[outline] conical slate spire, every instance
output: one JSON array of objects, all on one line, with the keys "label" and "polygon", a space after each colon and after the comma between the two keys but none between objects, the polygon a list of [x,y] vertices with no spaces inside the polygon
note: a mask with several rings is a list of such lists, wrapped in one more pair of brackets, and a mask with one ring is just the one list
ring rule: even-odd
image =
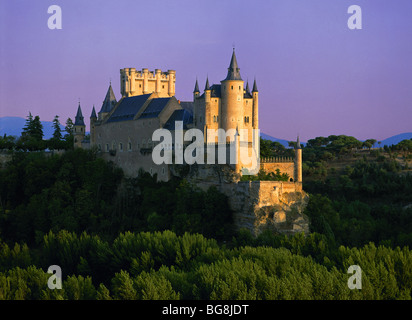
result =
[{"label": "conical slate spire", "polygon": [[210,90],[210,87],[208,77],[207,78],[205,87],[205,91],[208,90]]},{"label": "conical slate spire", "polygon": [[240,73],[240,69],[239,69],[235,53],[235,49],[233,49],[233,52],[229,68],[228,67],[228,72],[227,76],[225,80],[242,80]]},{"label": "conical slate spire", "polygon": [[250,93],[250,91],[248,82],[247,80],[246,89],[246,93]]},{"label": "conical slate spire", "polygon": [[257,86],[256,83],[256,79],[255,77],[254,82],[252,92],[258,92]]},{"label": "conical slate spire", "polygon": [[297,146],[296,144],[297,148],[297,149],[301,149],[301,143],[300,145],[299,134],[297,137]]},{"label": "conical slate spire", "polygon": [[74,125],[83,125],[83,126],[85,125],[84,120],[84,118],[82,114],[80,103],[79,104],[77,112],[75,119],[75,121]]},{"label": "conical slate spire", "polygon": [[93,118],[97,118],[94,105],[93,106],[92,112],[90,118],[92,119]]},{"label": "conical slate spire", "polygon": [[198,84],[198,80],[196,79],[195,87],[193,93],[199,93],[200,92]]},{"label": "conical slate spire", "polygon": [[112,88],[111,83],[110,83],[106,96],[103,102],[102,107],[99,113],[107,113],[111,111],[116,104],[117,102]]},{"label": "conical slate spire", "polygon": [[198,81],[196,77],[195,87],[193,93],[196,93],[200,92],[198,84]]}]

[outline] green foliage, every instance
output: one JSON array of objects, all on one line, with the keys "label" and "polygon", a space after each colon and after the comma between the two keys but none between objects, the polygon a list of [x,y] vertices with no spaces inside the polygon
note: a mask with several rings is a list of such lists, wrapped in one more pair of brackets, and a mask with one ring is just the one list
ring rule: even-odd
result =
[{"label": "green foliage", "polygon": [[[62,231],[58,234],[51,233],[45,236],[44,243],[35,250],[27,249],[30,257],[37,256],[37,265],[44,265],[41,269],[35,265],[21,267],[12,255],[2,255],[3,266],[11,266],[0,272],[0,299],[34,299],[105,300],[118,299],[123,300],[146,299],[152,300],[199,299],[239,299],[243,300],[254,299],[410,299],[412,284],[412,252],[406,247],[393,249],[371,243],[358,249],[341,246],[337,249],[328,246],[327,238],[315,233],[305,237],[302,233],[289,237],[266,233],[256,238],[239,235],[248,246],[238,246],[239,240],[234,239],[231,248],[217,244],[215,240],[207,239],[198,234],[186,234],[180,237],[170,231],[150,233],[122,233],[113,241],[102,241],[99,237],[86,234],[79,236]],[[62,290],[50,290],[47,286],[49,275],[44,271],[51,260],[60,263],[63,273]],[[362,270],[362,290],[350,290],[347,286],[349,265],[359,265]],[[80,275],[78,268],[85,265],[92,270],[92,275]],[[104,268],[109,263],[109,268]]]},{"label": "green foliage", "polygon": [[289,181],[290,177],[287,173],[281,173],[279,169],[276,169],[276,173],[272,172],[266,173],[265,169],[260,169],[258,174],[256,175],[242,175],[240,179],[240,181]]},{"label": "green foliage", "polygon": [[281,143],[260,138],[260,156],[263,157],[269,158],[274,157],[293,157],[294,155],[294,150],[290,148],[285,148]]}]

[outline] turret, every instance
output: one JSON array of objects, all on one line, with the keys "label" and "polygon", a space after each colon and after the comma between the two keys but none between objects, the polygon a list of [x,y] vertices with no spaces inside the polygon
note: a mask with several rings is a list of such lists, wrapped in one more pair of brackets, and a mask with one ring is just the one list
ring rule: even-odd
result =
[{"label": "turret", "polygon": [[168,86],[168,93],[170,97],[175,96],[175,85],[176,71],[174,70],[168,70],[168,75],[169,79]]},{"label": "turret", "polygon": [[244,82],[241,77],[234,49],[233,50],[231,61],[228,70],[227,77],[221,81],[221,127],[227,131],[231,129],[242,128],[243,124],[243,112],[244,86]]},{"label": "turret", "polygon": [[198,83],[198,80],[196,79],[195,87],[193,93],[193,101],[197,100],[196,99],[200,94]]},{"label": "turret", "polygon": [[256,79],[254,79],[253,90],[252,88],[253,106],[253,114],[252,125],[253,129],[257,129],[259,128],[258,109],[258,91],[256,81]]},{"label": "turret", "polygon": [[294,181],[297,182],[302,182],[302,150],[299,139],[299,135],[297,138],[297,142],[295,150],[295,174]]},{"label": "turret", "polygon": [[[203,123],[199,123],[200,127],[204,130],[206,130],[206,125],[210,123],[211,112],[210,107],[211,109],[210,103],[211,105],[211,89],[209,83],[208,77],[207,77],[204,94],[205,96],[205,115],[204,113],[205,119],[203,119]],[[205,133],[207,132],[205,131],[204,131]]]},{"label": "turret", "polygon": [[74,131],[74,147],[78,147],[81,148],[82,146],[81,144],[84,139],[85,135],[85,127],[84,118],[82,114],[80,103],[79,104],[78,109],[76,114],[74,126],[73,125]]},{"label": "turret", "polygon": [[97,116],[96,114],[94,105],[93,104],[92,114],[91,112],[90,121],[90,142],[91,146],[95,145],[95,123],[97,120]]}]

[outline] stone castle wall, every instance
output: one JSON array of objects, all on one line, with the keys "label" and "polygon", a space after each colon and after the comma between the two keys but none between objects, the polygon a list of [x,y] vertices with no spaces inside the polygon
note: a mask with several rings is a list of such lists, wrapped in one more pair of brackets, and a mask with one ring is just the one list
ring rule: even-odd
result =
[{"label": "stone castle wall", "polygon": [[261,169],[262,169],[266,172],[276,172],[276,168],[280,170],[280,173],[284,173],[288,174],[289,178],[294,179],[294,174],[295,166],[294,162],[261,162],[260,165]]},{"label": "stone castle wall", "polygon": [[309,224],[308,219],[303,213],[308,200],[308,195],[302,190],[302,183],[298,182],[266,181],[239,181],[230,166],[215,166],[199,165],[191,167],[187,178],[192,184],[206,191],[210,187],[214,186],[220,191],[227,196],[230,206],[234,213],[234,223],[236,228],[240,229],[244,228],[250,231],[255,236],[267,229],[277,233],[288,234],[293,234],[297,232],[309,233]]}]

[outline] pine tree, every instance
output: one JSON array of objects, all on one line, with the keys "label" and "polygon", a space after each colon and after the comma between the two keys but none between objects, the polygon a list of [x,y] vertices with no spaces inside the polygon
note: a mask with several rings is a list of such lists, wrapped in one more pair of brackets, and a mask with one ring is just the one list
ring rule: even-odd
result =
[{"label": "pine tree", "polygon": [[53,138],[60,141],[62,138],[61,128],[60,126],[59,117],[60,116],[56,115],[53,121],[53,126],[54,130],[53,134]]},{"label": "pine tree", "polygon": [[33,117],[30,111],[29,114],[26,120],[26,122],[25,127],[24,127],[22,132],[22,136],[28,136],[32,130],[33,126]]},{"label": "pine tree", "polygon": [[32,122],[32,129],[30,133],[30,135],[38,141],[41,141],[43,138],[43,126],[40,120],[40,118],[39,116],[35,116]]},{"label": "pine tree", "polygon": [[67,133],[67,135],[72,136],[73,134],[73,126],[74,126],[73,122],[71,118],[68,118],[66,122],[65,130]]}]

